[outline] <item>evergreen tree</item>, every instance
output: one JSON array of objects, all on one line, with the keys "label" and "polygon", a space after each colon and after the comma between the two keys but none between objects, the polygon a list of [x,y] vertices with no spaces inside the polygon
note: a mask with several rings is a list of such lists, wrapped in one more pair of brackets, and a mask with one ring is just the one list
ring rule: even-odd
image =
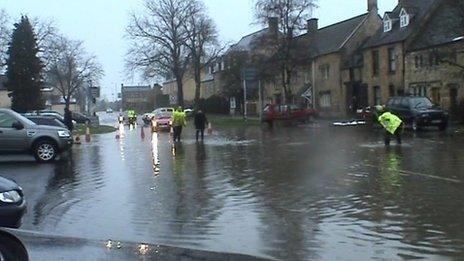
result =
[{"label": "evergreen tree", "polygon": [[14,25],[12,36],[8,51],[7,68],[6,74],[7,78],[6,86],[12,98],[12,109],[18,112],[25,112],[31,110],[43,109],[44,105],[41,89],[43,84],[42,77],[42,73],[43,65],[38,55],[39,50],[37,46],[37,40],[34,33],[33,28],[27,16],[22,16],[20,22]]}]

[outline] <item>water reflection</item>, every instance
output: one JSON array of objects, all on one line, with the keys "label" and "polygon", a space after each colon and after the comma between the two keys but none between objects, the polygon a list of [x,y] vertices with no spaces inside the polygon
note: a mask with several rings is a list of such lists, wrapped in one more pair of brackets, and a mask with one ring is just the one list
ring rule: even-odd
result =
[{"label": "water reflection", "polygon": [[160,166],[159,157],[158,146],[159,148],[158,139],[158,134],[157,132],[153,132],[151,137],[152,137],[151,141],[152,147],[152,155],[153,167],[154,175],[156,176],[160,174]]}]

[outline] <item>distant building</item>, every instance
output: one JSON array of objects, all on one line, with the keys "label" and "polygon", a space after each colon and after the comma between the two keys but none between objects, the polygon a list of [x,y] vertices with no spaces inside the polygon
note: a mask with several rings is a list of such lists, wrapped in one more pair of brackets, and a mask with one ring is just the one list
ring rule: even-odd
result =
[{"label": "distant building", "polygon": [[4,75],[0,75],[0,108],[10,108],[11,106],[11,99],[8,95],[8,92],[6,86],[4,85],[6,81],[6,76]]},{"label": "distant building", "polygon": [[154,107],[154,94],[153,90],[151,86],[127,86],[121,85],[122,108],[124,111],[129,109],[136,110],[137,113],[152,111]]}]

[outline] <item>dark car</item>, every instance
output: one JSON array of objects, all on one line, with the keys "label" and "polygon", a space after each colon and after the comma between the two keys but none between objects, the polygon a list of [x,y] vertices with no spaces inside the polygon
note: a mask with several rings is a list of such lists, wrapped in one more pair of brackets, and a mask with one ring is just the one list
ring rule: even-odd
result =
[{"label": "dark car", "polygon": [[67,127],[63,122],[52,116],[28,115],[26,116],[24,116],[38,125],[56,126],[57,127],[67,128]]},{"label": "dark car", "polygon": [[21,224],[21,221],[26,209],[26,202],[23,195],[22,189],[14,182],[5,178],[0,177],[0,226],[2,227],[19,228]]},{"label": "dark car", "polygon": [[72,115],[72,120],[73,120],[77,123],[81,123],[85,124],[86,123],[90,123],[90,118],[89,118],[83,114],[78,112],[73,112]]},{"label": "dark car", "polygon": [[430,126],[435,126],[442,130],[446,130],[448,124],[448,120],[449,116],[444,110],[439,107],[434,105],[427,97],[421,97],[411,96],[407,97],[393,97],[388,100],[385,108],[400,117],[406,124],[410,125],[414,131],[418,130],[423,127]]}]

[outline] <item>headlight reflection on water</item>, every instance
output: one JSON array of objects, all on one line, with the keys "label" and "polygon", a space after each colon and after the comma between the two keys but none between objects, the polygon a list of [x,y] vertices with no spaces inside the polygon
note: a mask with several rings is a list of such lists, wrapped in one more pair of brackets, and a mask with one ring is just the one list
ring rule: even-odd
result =
[{"label": "headlight reflection on water", "polygon": [[155,132],[153,132],[152,135],[152,157],[154,174],[155,176],[159,175],[160,171],[159,155],[158,146],[158,134]]}]

